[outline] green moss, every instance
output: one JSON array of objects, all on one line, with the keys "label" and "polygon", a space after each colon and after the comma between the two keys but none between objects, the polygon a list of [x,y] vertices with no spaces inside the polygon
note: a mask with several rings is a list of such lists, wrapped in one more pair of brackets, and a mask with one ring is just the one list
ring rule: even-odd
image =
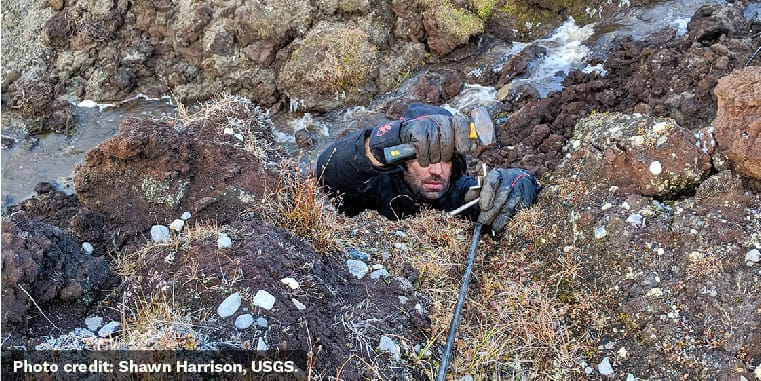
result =
[{"label": "green moss", "polygon": [[489,19],[495,9],[496,5],[499,0],[471,0],[471,4],[476,13],[481,19],[485,21]]},{"label": "green moss", "polygon": [[440,24],[442,29],[447,31],[460,40],[466,41],[470,36],[483,33],[484,29],[484,21],[474,14],[466,10],[454,7],[450,5],[447,7],[438,8],[435,12],[436,18]]},{"label": "green moss", "polygon": [[189,181],[181,180],[176,182],[170,179],[163,181],[158,180],[151,177],[145,177],[141,184],[141,190],[145,199],[149,202],[159,204],[165,204],[173,208],[177,207],[184,197]]},{"label": "green moss", "polygon": [[[363,30],[346,28],[340,28],[334,31],[313,34],[305,38],[303,47],[294,51],[292,61],[303,67],[295,70],[304,72],[308,83],[328,83],[336,90],[348,90],[363,85],[369,75],[368,56],[375,56],[378,48],[369,43],[368,35]],[[312,57],[321,57],[318,68],[309,68],[305,66],[315,62]]]}]

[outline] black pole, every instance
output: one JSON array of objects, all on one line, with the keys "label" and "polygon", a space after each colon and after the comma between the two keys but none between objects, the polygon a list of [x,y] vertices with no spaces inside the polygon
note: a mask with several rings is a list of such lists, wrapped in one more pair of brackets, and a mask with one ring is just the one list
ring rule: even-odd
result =
[{"label": "black pole", "polygon": [[479,242],[482,224],[477,222],[475,226],[466,264],[466,267],[456,305],[453,317],[451,321],[445,349],[444,353],[441,359],[437,380],[441,381],[445,380],[458,325],[469,285],[475,258],[475,253]]}]

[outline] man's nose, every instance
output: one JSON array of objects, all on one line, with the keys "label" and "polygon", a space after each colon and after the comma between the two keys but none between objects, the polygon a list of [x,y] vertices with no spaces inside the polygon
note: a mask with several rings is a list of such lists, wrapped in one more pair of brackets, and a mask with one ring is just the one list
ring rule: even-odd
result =
[{"label": "man's nose", "polygon": [[442,165],[439,161],[439,163],[433,163],[429,164],[429,173],[434,175],[438,175],[442,174]]}]

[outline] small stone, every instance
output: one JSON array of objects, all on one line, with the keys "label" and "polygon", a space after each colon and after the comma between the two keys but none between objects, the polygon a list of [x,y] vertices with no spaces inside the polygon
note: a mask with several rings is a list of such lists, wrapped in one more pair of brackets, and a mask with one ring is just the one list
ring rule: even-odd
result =
[{"label": "small stone", "polygon": [[180,218],[183,220],[187,220],[191,218],[191,216],[192,216],[190,212],[184,211],[186,212],[183,212]]},{"label": "small stone", "polygon": [[636,379],[634,375],[630,373],[628,373],[626,377],[626,380],[624,381],[636,381]]},{"label": "small stone", "polygon": [[88,242],[83,242],[82,244],[82,248],[86,255],[92,255],[94,251],[94,248],[92,244]]},{"label": "small stone", "polygon": [[89,317],[85,319],[85,324],[88,330],[92,332],[94,332],[100,328],[103,323],[103,317],[94,316],[93,317]]},{"label": "small stone", "polygon": [[301,311],[306,309],[306,306],[295,298],[292,298],[291,300],[294,305],[297,309]]},{"label": "small stone", "polygon": [[394,247],[398,249],[403,251],[407,251],[409,250],[407,245],[405,243],[397,242],[394,245]]},{"label": "small stone", "polygon": [[465,375],[458,380],[461,381],[474,381],[474,379],[472,375]]},{"label": "small stone", "polygon": [[661,161],[652,161],[649,166],[649,170],[652,174],[657,176],[657,175],[661,174],[662,170],[662,166],[660,162]]},{"label": "small stone", "polygon": [[600,226],[595,228],[594,231],[594,236],[596,239],[600,239],[606,236],[608,234],[604,225],[602,225]]},{"label": "small stone", "polygon": [[745,256],[746,265],[748,266],[752,266],[757,263],[761,262],[761,251],[760,253],[758,249],[753,249],[749,251],[748,251]]},{"label": "small stone", "polygon": [[170,224],[169,228],[174,231],[179,232],[181,232],[184,227],[185,221],[181,219],[176,219]]},{"label": "small stone", "polygon": [[399,361],[401,357],[401,351],[400,347],[390,336],[382,335],[380,339],[379,348],[380,352],[388,352],[392,354],[395,361]]},{"label": "small stone", "polygon": [[250,314],[243,314],[245,315],[241,315],[236,318],[235,323],[236,328],[240,329],[244,329],[248,328],[254,323],[254,319],[252,315]]},{"label": "small stone", "polygon": [[245,137],[241,134],[240,133],[236,133],[235,132],[234,137],[237,139],[242,142],[246,141],[245,140]]},{"label": "small stone", "polygon": [[593,373],[594,369],[588,366],[584,368],[584,370],[585,374],[590,375]]},{"label": "small stone", "polygon": [[370,278],[373,280],[377,280],[381,278],[382,277],[386,277],[390,276],[389,272],[385,269],[380,269],[374,271],[370,273]]},{"label": "small stone", "polygon": [[295,279],[290,277],[286,277],[281,279],[281,283],[287,285],[290,289],[295,290],[299,288],[299,284]]},{"label": "small stone", "polygon": [[761,380],[761,364],[758,365],[758,367],[757,365],[754,371],[754,374],[757,379]]},{"label": "small stone", "polygon": [[258,327],[263,328],[267,328],[268,326],[268,322],[266,318],[262,317],[259,317],[256,319],[256,323]]},{"label": "small stone", "polygon": [[406,304],[409,299],[408,297],[399,295],[401,296],[398,296],[399,302],[401,304]]},{"label": "small stone", "polygon": [[233,315],[239,308],[241,304],[241,297],[240,293],[236,292],[229,296],[218,306],[217,311],[220,317],[225,318]]},{"label": "small stone", "polygon": [[266,351],[268,348],[268,346],[262,337],[259,337],[258,339],[256,351]]},{"label": "small stone", "polygon": [[163,242],[167,241],[171,239],[171,235],[170,231],[166,226],[160,225],[153,225],[150,230],[151,238],[153,242]]},{"label": "small stone", "polygon": [[360,279],[364,277],[369,270],[365,262],[358,260],[347,260],[346,263],[348,270],[355,278]]},{"label": "small stone", "polygon": [[232,241],[230,237],[225,233],[220,233],[218,237],[218,248],[221,249],[226,249],[231,247],[232,245]]},{"label": "small stone", "polygon": [[106,324],[98,330],[98,336],[103,337],[108,337],[115,333],[117,328],[120,326],[120,323],[113,321],[110,322]]},{"label": "small stone", "polygon": [[603,206],[602,204],[601,210],[604,211],[608,210],[609,209],[613,207],[612,203],[608,202],[606,202]]},{"label": "small stone", "polygon": [[233,128],[229,127],[225,127],[223,130],[223,134],[228,135],[233,135],[235,132]]},{"label": "small stone", "polygon": [[406,233],[402,231],[398,231],[398,230],[395,232],[395,236],[402,237],[400,238],[405,238],[407,237],[407,233]]},{"label": "small stone", "polygon": [[268,292],[264,290],[258,290],[253,300],[253,304],[260,307],[270,310],[273,308],[276,299],[273,295]]},{"label": "small stone", "polygon": [[643,226],[644,224],[643,216],[637,213],[632,213],[626,220],[626,222],[636,226]]},{"label": "small stone", "polygon": [[612,366],[608,357],[604,357],[601,362],[598,366],[598,370],[601,375],[608,376],[613,375],[614,373]]},{"label": "small stone", "polygon": [[349,254],[353,260],[354,259],[359,260],[366,261],[370,259],[370,255],[367,253],[354,248],[349,250]]}]

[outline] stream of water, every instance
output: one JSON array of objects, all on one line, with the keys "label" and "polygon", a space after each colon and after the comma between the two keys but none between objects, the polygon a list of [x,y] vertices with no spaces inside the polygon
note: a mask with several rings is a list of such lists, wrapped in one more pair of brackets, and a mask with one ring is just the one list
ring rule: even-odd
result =
[{"label": "stream of water", "polygon": [[[74,113],[76,133],[71,136],[51,134],[40,138],[38,143],[29,150],[18,143],[2,150],[2,209],[34,195],[34,186],[41,181],[55,182],[62,190],[71,192],[71,176],[74,166],[83,160],[86,151],[96,146],[116,133],[121,120],[127,117],[167,118],[175,114],[175,108],[166,100],[148,100],[139,98],[111,107],[98,107],[92,102],[82,102]],[[630,35],[636,39],[644,39],[650,34],[665,27],[673,27],[679,35],[686,33],[687,23],[697,8],[705,4],[724,3],[716,0],[689,0],[685,1],[664,1],[651,8],[631,8],[614,18],[581,28],[569,19],[549,37],[534,42],[546,48],[547,54],[532,65],[530,74],[514,81],[534,86],[542,97],[553,91],[560,90],[564,75],[574,69],[599,70],[599,67],[587,67],[585,61],[593,54],[604,55],[617,35]],[[272,117],[277,128],[276,137],[290,153],[312,159],[314,155],[329,144],[341,131],[354,126],[357,120],[380,119],[379,113],[370,106],[352,108],[319,116],[305,113],[281,113]],[[445,106],[453,111],[462,110],[495,102],[496,89],[474,85],[466,85],[462,93]],[[527,44],[517,43],[503,43],[492,47],[490,51],[479,58],[485,67],[496,62],[505,62],[509,56],[518,53]],[[296,147],[294,133],[303,128],[318,140],[309,150],[301,151]],[[745,11],[745,18],[750,19],[761,15],[761,3],[753,2]],[[2,131],[5,136],[13,133]]]}]

